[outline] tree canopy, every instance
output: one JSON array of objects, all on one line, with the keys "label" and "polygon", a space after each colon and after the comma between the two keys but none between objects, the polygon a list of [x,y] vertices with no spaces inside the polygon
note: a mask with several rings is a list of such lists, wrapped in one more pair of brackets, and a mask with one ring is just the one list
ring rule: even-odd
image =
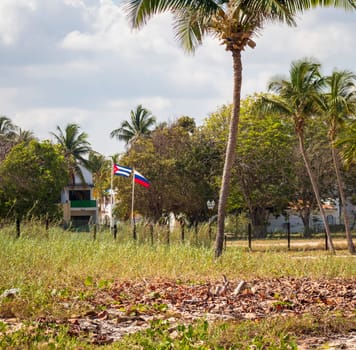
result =
[{"label": "tree canopy", "polygon": [[0,189],[6,201],[7,214],[20,220],[24,217],[35,217],[42,218],[46,216],[53,217],[58,213],[58,205],[61,191],[68,182],[68,174],[64,158],[57,147],[46,141],[42,142],[32,140],[26,145],[22,143],[14,146],[6,158],[0,165]]}]

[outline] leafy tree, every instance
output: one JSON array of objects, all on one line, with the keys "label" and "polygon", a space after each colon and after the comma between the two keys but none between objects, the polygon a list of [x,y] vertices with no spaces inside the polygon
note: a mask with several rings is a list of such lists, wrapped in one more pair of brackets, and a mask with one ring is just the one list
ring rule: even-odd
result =
[{"label": "leafy tree", "polygon": [[87,167],[87,160],[85,157],[91,150],[90,144],[88,140],[88,136],[85,132],[80,132],[80,126],[76,124],[68,124],[64,131],[57,125],[57,133],[51,133],[55,138],[57,142],[61,148],[67,164],[67,168],[69,172],[72,183],[75,184],[75,174],[79,175],[84,183],[84,178],[81,170],[80,165]]},{"label": "leafy tree", "polygon": [[291,177],[293,168],[291,155],[295,144],[295,140],[292,136],[294,131],[291,124],[288,120],[284,120],[275,114],[258,114],[255,110],[255,101],[257,97],[249,97],[241,103],[240,141],[237,150],[237,162],[235,167],[236,175],[235,180],[239,185],[250,213],[251,222],[254,230],[255,237],[266,237],[269,213],[280,214],[287,206],[292,193]]},{"label": "leafy tree", "polygon": [[351,254],[355,254],[356,250],[352,240],[352,235],[350,229],[349,218],[347,212],[347,205],[343,180],[341,174],[339,157],[335,143],[340,125],[344,124],[345,120],[350,116],[356,116],[356,76],[354,73],[347,71],[337,71],[335,70],[332,75],[326,78],[327,90],[323,97],[321,107],[322,113],[326,118],[329,128],[328,134],[330,143],[333,162],[338,184],[339,194],[343,211],[344,223],[348,245],[348,249]]},{"label": "leafy tree", "polygon": [[177,215],[177,212],[185,214],[191,221],[196,223],[207,218],[207,201],[210,200],[218,201],[218,183],[220,179],[220,169],[223,163],[223,154],[218,148],[216,143],[205,134],[203,130],[196,130],[187,141],[185,151],[181,152],[176,164],[176,170],[180,178],[178,186],[180,182],[181,194],[179,203],[180,207],[175,212]]},{"label": "leafy tree", "polygon": [[192,118],[188,116],[182,116],[177,120],[176,125],[193,134],[196,128],[196,124],[194,118]]},{"label": "leafy tree", "polygon": [[136,110],[131,110],[130,115],[130,119],[128,122],[127,120],[123,121],[118,129],[113,130],[110,134],[111,138],[115,137],[119,140],[124,141],[127,145],[131,145],[140,137],[149,135],[151,132],[151,127],[156,123],[156,118],[152,115],[150,111],[141,105],[137,105]]},{"label": "leafy tree", "polygon": [[283,115],[291,117],[294,122],[294,126],[297,136],[300,150],[318,205],[320,213],[322,217],[328,240],[328,245],[331,252],[335,252],[330,230],[321,199],[319,187],[312,170],[309,158],[305,150],[304,135],[305,127],[308,120],[316,111],[316,102],[319,101],[321,92],[324,85],[324,81],[321,77],[319,69],[321,64],[306,60],[295,61],[291,64],[289,80],[277,78],[269,83],[269,89],[278,95],[264,98],[266,108],[272,110],[279,112]]},{"label": "leafy tree", "polygon": [[283,22],[294,26],[296,13],[317,5],[341,7],[348,9],[356,8],[353,0],[327,1],[281,1],[277,0],[265,1],[248,0],[244,1],[234,0],[216,1],[176,0],[178,1],[160,0],[153,1],[149,0],[126,0],[126,8],[133,27],[138,28],[145,24],[155,14],[168,11],[172,12],[176,37],[187,52],[193,52],[202,42],[204,36],[210,34],[218,38],[219,40],[232,55],[233,63],[234,86],[233,91],[233,107],[229,130],[229,136],[226,149],[226,154],[223,173],[218,206],[218,232],[216,240],[215,254],[216,258],[222,254],[224,237],[224,224],[231,171],[235,160],[235,156],[240,108],[240,103],[242,79],[242,70],[241,53],[248,46],[255,47],[255,43],[252,38],[261,30],[266,22]]},{"label": "leafy tree", "polygon": [[[293,151],[295,140],[292,136],[293,132],[291,123],[287,120],[282,120],[277,114],[263,114],[255,112],[255,106],[258,95],[248,97],[241,102],[240,141],[236,149],[237,159],[233,168],[231,183],[232,184],[227,207],[228,212],[245,210],[249,212],[254,231],[255,237],[264,237],[266,233],[267,222],[270,212],[279,213],[287,207],[292,193],[293,186],[291,182],[293,165],[292,159],[290,155]],[[221,107],[215,112],[210,115],[203,126],[210,138],[218,142],[221,153],[228,137],[228,128],[232,105]]]},{"label": "leafy tree", "polygon": [[7,211],[16,219],[17,225],[17,236],[20,236],[20,222],[25,217],[50,218],[55,216],[58,211],[58,201],[61,191],[68,181],[68,174],[66,170],[65,161],[58,148],[47,141],[41,142],[34,140],[25,145],[22,143],[14,146],[4,161],[0,164],[0,191],[6,199]]},{"label": "leafy tree", "polygon": [[[152,186],[148,189],[141,189],[140,186],[135,187],[135,207],[143,214],[158,222],[164,213],[172,212],[177,215],[181,214],[189,217],[191,222],[197,222],[206,218],[207,214],[206,202],[217,191],[212,189],[212,179],[217,168],[216,157],[221,157],[213,147],[213,143],[197,130],[192,134],[178,120],[174,125],[157,129],[153,131],[150,138],[139,139],[119,162],[136,168],[150,180]],[[122,207],[130,209],[131,183],[127,179],[115,178],[123,203]]]}]

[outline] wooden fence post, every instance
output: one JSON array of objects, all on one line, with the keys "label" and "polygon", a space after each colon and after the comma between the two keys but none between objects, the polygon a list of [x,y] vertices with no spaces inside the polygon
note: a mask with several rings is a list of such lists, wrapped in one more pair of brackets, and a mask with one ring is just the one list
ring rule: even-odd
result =
[{"label": "wooden fence post", "polygon": [[251,223],[248,223],[248,246],[251,251],[252,249],[252,230]]},{"label": "wooden fence post", "polygon": [[290,239],[291,241],[290,232],[291,234],[290,229],[290,224],[291,223],[287,222],[287,238],[288,246],[288,250],[290,250]]}]

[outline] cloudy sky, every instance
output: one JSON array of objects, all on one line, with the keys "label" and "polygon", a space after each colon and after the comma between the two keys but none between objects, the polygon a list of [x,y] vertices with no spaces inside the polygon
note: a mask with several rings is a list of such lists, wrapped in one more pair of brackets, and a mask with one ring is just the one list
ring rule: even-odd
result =
[{"label": "cloudy sky", "polygon": [[[192,57],[185,55],[173,38],[169,14],[155,18],[139,32],[131,31],[117,0],[0,0],[0,115],[5,115],[22,128],[31,130],[41,139],[51,138],[50,132],[55,130],[58,124],[63,130],[68,123],[78,123],[88,135],[94,149],[106,155],[122,152],[125,146],[119,141],[110,139],[109,133],[128,117],[130,110],[141,104],[152,111],[159,121],[172,121],[183,114],[194,117],[199,123],[220,105],[231,102],[232,80],[231,57],[218,42],[208,38]],[[286,74],[292,60],[304,57],[316,57],[323,65],[323,73],[328,74],[334,68],[356,70],[356,12],[350,13],[332,9],[318,9],[299,16],[297,28],[269,24],[257,41],[256,49],[247,49],[243,56],[243,95],[265,90],[267,81],[274,75]]]}]

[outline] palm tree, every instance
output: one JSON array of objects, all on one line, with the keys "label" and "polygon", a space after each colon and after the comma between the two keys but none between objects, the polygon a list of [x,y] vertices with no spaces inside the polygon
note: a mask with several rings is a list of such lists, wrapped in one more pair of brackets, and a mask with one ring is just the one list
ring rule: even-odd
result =
[{"label": "palm tree", "polygon": [[319,187],[312,171],[309,158],[305,151],[304,136],[305,128],[308,118],[313,116],[317,109],[317,102],[320,102],[321,93],[325,84],[325,80],[320,76],[320,64],[306,60],[300,60],[292,63],[290,70],[289,80],[278,78],[270,82],[269,86],[269,90],[276,93],[276,96],[262,97],[265,103],[264,107],[268,109],[273,110],[293,119],[295,131],[297,135],[300,150],[315,196],[327,235],[329,251],[335,252],[328,223],[320,196]]},{"label": "palm tree", "polygon": [[120,128],[113,130],[110,134],[111,138],[116,137],[118,140],[125,141],[126,145],[129,145],[133,143],[140,137],[149,135],[151,131],[150,128],[156,123],[156,119],[149,110],[145,108],[141,104],[136,107],[136,110],[130,110],[130,121],[122,121]]},{"label": "palm tree", "polygon": [[58,134],[54,133],[51,133],[55,138],[62,149],[65,159],[66,159],[69,172],[72,179],[72,183],[75,184],[75,174],[79,175],[84,183],[85,182],[83,174],[80,168],[80,165],[87,167],[87,160],[85,157],[91,150],[90,144],[88,140],[88,136],[85,132],[80,132],[80,126],[76,124],[72,123],[67,125],[64,131],[58,126],[57,127]]},{"label": "palm tree", "polygon": [[12,147],[16,144],[15,135],[18,128],[15,124],[12,123],[11,119],[5,116],[0,116],[0,162],[3,160],[10,151]]},{"label": "palm tree", "polygon": [[21,128],[17,128],[19,129],[15,132],[14,138],[17,144],[22,142],[26,143],[26,144],[35,139],[35,137],[34,133],[30,130],[25,130]]},{"label": "palm tree", "polygon": [[11,119],[5,116],[0,116],[0,136],[7,136],[11,135],[16,131],[17,127],[12,123]]},{"label": "palm tree", "polygon": [[331,148],[332,157],[336,174],[339,191],[343,212],[345,229],[349,252],[355,255],[355,247],[352,240],[352,235],[350,230],[349,219],[346,206],[346,199],[344,189],[344,185],[340,170],[339,157],[335,143],[337,135],[338,126],[343,124],[347,117],[356,115],[356,75],[349,71],[334,71],[331,76],[327,77],[326,80],[328,90],[323,96],[321,107],[322,113],[326,116],[329,127],[328,135]]},{"label": "palm tree", "polygon": [[105,192],[109,185],[110,181],[110,172],[112,171],[111,166],[111,161],[109,160],[103,155],[93,151],[90,151],[88,159],[88,169],[93,173],[94,188],[93,193],[95,198],[97,198],[99,203],[99,207],[100,213],[103,209],[103,203]]},{"label": "palm tree", "polygon": [[229,135],[227,143],[224,167],[218,205],[218,229],[215,246],[215,257],[222,255],[224,236],[224,224],[231,171],[235,158],[240,108],[240,102],[242,79],[242,71],[241,52],[248,46],[252,48],[256,46],[252,38],[261,30],[266,22],[282,22],[291,25],[295,25],[296,12],[320,5],[340,7],[347,9],[355,9],[356,7],[353,0],[318,1],[288,0],[202,0],[126,0],[125,8],[131,21],[132,27],[141,28],[154,14],[170,11],[173,15],[173,25],[177,40],[181,43],[185,51],[193,53],[202,42],[204,36],[210,34],[216,37],[232,55],[233,65],[233,106],[229,129]]},{"label": "palm tree", "polygon": [[356,119],[352,119],[354,120],[347,121],[345,127],[342,131],[342,135],[339,136],[336,142],[336,146],[340,146],[341,148],[340,154],[346,167],[348,167],[352,164],[356,164]]}]

